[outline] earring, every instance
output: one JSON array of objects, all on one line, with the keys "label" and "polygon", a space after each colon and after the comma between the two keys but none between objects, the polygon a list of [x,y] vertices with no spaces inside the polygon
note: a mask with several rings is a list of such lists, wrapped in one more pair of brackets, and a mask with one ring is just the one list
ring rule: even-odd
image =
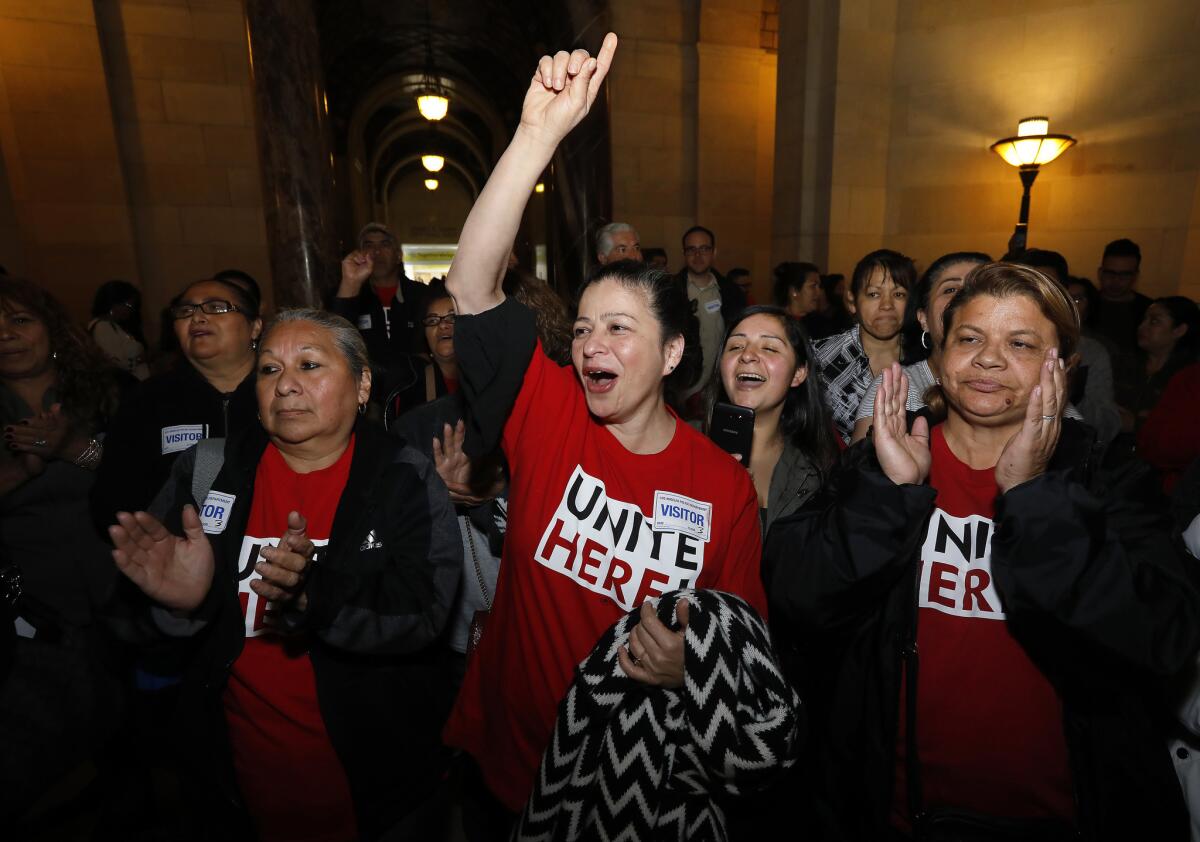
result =
[{"label": "earring", "polygon": [[920,340],[922,347],[928,350],[932,349],[929,343],[929,335],[927,331],[922,331],[921,335]]},{"label": "earring", "polygon": [[367,409],[367,405],[365,402],[358,405],[358,413],[361,417],[361,415],[365,415]]}]

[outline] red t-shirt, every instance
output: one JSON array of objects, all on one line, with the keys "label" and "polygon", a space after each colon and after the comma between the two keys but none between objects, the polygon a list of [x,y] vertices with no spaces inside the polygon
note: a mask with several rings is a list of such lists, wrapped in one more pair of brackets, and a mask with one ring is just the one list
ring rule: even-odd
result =
[{"label": "red t-shirt", "polygon": [[383,310],[386,331],[388,336],[391,337],[391,308],[398,289],[398,284],[394,284],[390,286],[374,286],[373,288],[377,295]]},{"label": "red t-shirt", "polygon": [[[1075,812],[1067,746],[1063,730],[1061,702],[1055,689],[1008,630],[1004,607],[992,579],[990,558],[995,499],[999,491],[992,468],[977,470],[960,461],[948,447],[940,424],[932,432],[930,485],[937,490],[936,507],[928,527],[922,553],[917,640],[919,659],[917,702],[917,746],[925,807],[955,807],[1000,817],[1073,819]],[[897,784],[893,820],[905,827],[908,813],[905,779],[905,697],[902,689],[896,765]]]},{"label": "red t-shirt", "polygon": [[445,731],[446,743],[467,750],[478,761],[489,789],[512,811],[520,810],[529,796],[541,755],[551,736],[558,703],[566,693],[575,669],[609,627],[648,597],[686,587],[718,589],[740,595],[765,615],[766,601],[760,579],[761,544],[755,491],[748,473],[735,460],[679,419],[671,443],[657,455],[637,455],[626,450],[606,427],[589,416],[584,395],[573,368],[556,366],[538,345],[502,437],[511,472],[508,527],[493,610]]},{"label": "red t-shirt", "polygon": [[239,596],[242,603],[246,637],[243,650],[231,668],[224,696],[224,705],[239,786],[262,840],[319,842],[356,839],[357,830],[348,784],[321,717],[306,636],[284,637],[269,632],[262,623],[267,602],[249,589],[250,580],[262,578],[253,569],[262,546],[275,546],[287,528],[288,513],[297,511],[307,518],[307,533],[320,554],[327,545],[336,509],[348,476],[354,448],[353,437],[344,454],[331,467],[305,474],[293,472],[274,445],[269,443],[258,465],[247,530],[239,556]]}]

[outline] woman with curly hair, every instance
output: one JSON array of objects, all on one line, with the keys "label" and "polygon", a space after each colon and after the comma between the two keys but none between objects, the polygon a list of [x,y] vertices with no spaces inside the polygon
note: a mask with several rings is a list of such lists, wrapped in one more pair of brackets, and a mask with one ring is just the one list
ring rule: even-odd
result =
[{"label": "woman with curly hair", "polygon": [[5,653],[0,669],[0,825],[11,826],[48,786],[97,748],[114,727],[123,700],[120,686],[109,666],[112,655],[95,622],[98,607],[107,599],[114,579],[105,542],[88,527],[88,496],[101,455],[100,432],[114,408],[116,391],[112,366],[47,291],[28,281],[0,277],[0,413],[6,446],[0,449],[0,617]]}]

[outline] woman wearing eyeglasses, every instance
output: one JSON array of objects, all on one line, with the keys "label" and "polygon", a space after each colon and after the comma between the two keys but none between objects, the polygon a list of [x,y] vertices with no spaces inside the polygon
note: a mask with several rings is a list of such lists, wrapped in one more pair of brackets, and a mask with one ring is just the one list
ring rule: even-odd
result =
[{"label": "woman wearing eyeglasses", "polygon": [[105,452],[92,498],[95,520],[106,526],[114,520],[116,510],[133,511],[144,509],[163,485],[177,456],[203,438],[224,437],[257,423],[254,389],[254,346],[263,326],[255,303],[241,286],[215,279],[193,283],[182,291],[168,309],[182,356],[174,368],[147,380],[123,403],[105,444]]},{"label": "woman wearing eyeglasses", "polygon": [[397,362],[389,374],[389,387],[385,404],[385,418],[388,422],[411,409],[447,394],[452,394],[458,391],[458,367],[454,349],[455,306],[442,281],[435,281],[430,284],[422,305],[420,322],[429,356],[411,355]]}]

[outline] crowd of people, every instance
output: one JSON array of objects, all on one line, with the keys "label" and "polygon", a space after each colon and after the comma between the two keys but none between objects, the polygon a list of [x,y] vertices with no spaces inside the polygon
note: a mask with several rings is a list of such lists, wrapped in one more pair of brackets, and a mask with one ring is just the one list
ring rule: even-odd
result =
[{"label": "crowd of people", "polygon": [[[526,94],[519,127],[467,217],[448,277],[425,285],[406,278],[395,234],[377,222],[363,228],[325,308],[265,311],[256,279],[234,269],[182,286],[165,310],[159,351],[147,348],[139,289],[120,280],[100,286],[87,325],[75,324],[51,293],[33,282],[0,277],[0,398],[6,442],[0,468],[0,823],[22,839],[72,831],[80,838],[317,840],[534,839],[1125,840],[1200,837],[1200,308],[1182,295],[1151,299],[1137,291],[1142,253],[1128,238],[1105,247],[1093,285],[1053,250],[952,251],[924,266],[892,248],[867,253],[846,276],[787,261],[758,283],[745,268],[718,272],[717,233],[699,224],[681,233],[676,274],[667,250],[643,248],[634,226],[616,221],[595,232],[595,269],[577,283],[573,304],[521,268],[512,250],[528,199],[559,144],[590,110],[618,49],[612,34],[595,57],[581,50],[542,57]],[[742,419],[737,451],[718,448],[717,417]]]}]

